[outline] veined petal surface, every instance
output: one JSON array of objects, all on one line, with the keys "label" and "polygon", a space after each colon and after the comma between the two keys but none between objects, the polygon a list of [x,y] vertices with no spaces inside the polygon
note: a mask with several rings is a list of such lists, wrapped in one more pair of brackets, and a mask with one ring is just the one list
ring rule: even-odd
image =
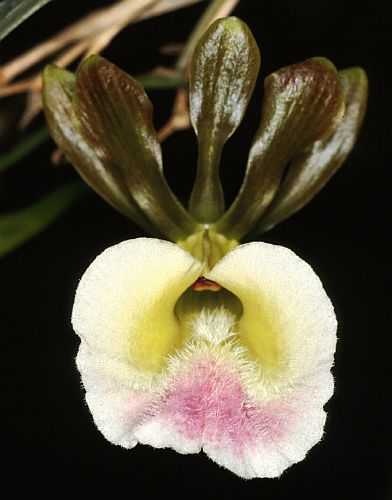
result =
[{"label": "veined petal surface", "polygon": [[344,111],[344,100],[336,68],[329,60],[322,58],[312,58],[301,63],[282,68],[268,76],[265,81],[265,91],[263,101],[260,126],[256,133],[249,155],[244,180],[235,200],[229,209],[216,224],[216,231],[222,233],[228,238],[240,239],[249,232],[263,215],[275,196],[288,163],[308,148],[314,142],[331,134],[341,121]]},{"label": "veined petal surface", "polygon": [[132,199],[122,178],[121,173],[111,168],[109,164],[98,158],[95,149],[88,144],[81,134],[79,121],[75,113],[73,103],[76,81],[75,76],[70,72],[48,64],[43,73],[43,106],[50,132],[54,140],[85,181],[101,196],[116,209],[136,222],[140,226],[154,234],[155,230]]},{"label": "veined petal surface", "polygon": [[77,71],[74,104],[75,113],[80,123],[81,134],[95,151],[97,156],[102,162],[112,165],[112,169],[119,171],[134,202],[148,219],[160,232],[173,241],[186,237],[196,230],[197,224],[180,203],[168,185],[163,173],[161,149],[153,122],[153,107],[142,86],[126,73],[102,57],[91,55],[82,62]]},{"label": "veined petal surface", "polygon": [[265,231],[291,216],[305,205],[319,192],[342,165],[352,149],[359,134],[366,110],[368,90],[368,83],[366,74],[363,69],[357,67],[343,70],[339,72],[339,78],[343,93],[345,105],[345,112],[341,122],[333,133],[325,139],[315,142],[310,150],[292,162],[274,200],[253,232],[258,233]]},{"label": "veined petal surface", "polygon": [[189,78],[190,116],[193,127],[198,137],[199,151],[197,173],[190,200],[190,210],[197,220],[209,223],[219,218],[224,213],[224,197],[219,174],[220,161],[223,147],[227,140],[234,132],[242,120],[254,88],[260,64],[260,54],[255,40],[246,24],[233,16],[215,21],[201,38],[193,54]]}]

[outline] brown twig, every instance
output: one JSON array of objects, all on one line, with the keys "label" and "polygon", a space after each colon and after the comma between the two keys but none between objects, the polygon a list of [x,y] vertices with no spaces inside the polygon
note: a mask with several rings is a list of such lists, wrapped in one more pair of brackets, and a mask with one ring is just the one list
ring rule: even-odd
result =
[{"label": "brown twig", "polygon": [[29,92],[28,94],[26,107],[19,121],[18,126],[19,129],[23,129],[29,125],[34,118],[38,115],[42,108],[42,100],[40,92]]},{"label": "brown twig", "polygon": [[227,16],[232,12],[239,2],[239,0],[214,0],[206,10],[205,12],[198,22],[195,28],[191,34],[177,62],[176,67],[178,71],[182,72],[186,71],[190,60],[197,43],[201,36],[215,20]]},{"label": "brown twig", "polygon": [[158,140],[161,142],[165,141],[172,134],[177,131],[187,129],[190,127],[190,121],[188,107],[188,92],[184,89],[179,89],[177,92],[171,116],[167,123],[158,131]]},{"label": "brown twig", "polygon": [[81,56],[102,52],[111,41],[126,25],[171,11],[201,1],[201,0],[143,0],[123,0],[110,7],[89,14],[46,41],[38,45],[0,68],[0,98],[19,93],[28,92],[28,103],[20,123],[21,127],[26,126],[41,111],[41,103],[40,94],[42,87],[41,75],[40,71],[31,77],[15,82],[11,81],[17,76],[49,56],[63,49],[63,53],[52,62],[61,67],[66,67]]},{"label": "brown twig", "polygon": [[119,25],[108,29],[101,34],[95,37],[89,45],[85,55],[86,56],[93,54],[97,54],[106,48],[117,34],[123,29],[124,25]]},{"label": "brown twig", "polygon": [[42,60],[59,51],[69,45],[96,36],[100,36],[102,32],[117,28],[122,29],[125,25],[159,15],[200,1],[202,0],[169,0],[123,0],[110,7],[89,14],[44,42],[42,42],[23,54],[0,68],[0,85],[4,85],[12,80],[17,76],[38,63]]},{"label": "brown twig", "polygon": [[110,7],[91,13],[84,17],[43,43],[39,44],[1,68],[0,69],[0,83],[4,84],[40,61],[70,44],[88,38],[92,37],[118,24],[122,25],[129,20],[141,13],[145,9],[151,6],[159,0],[123,0]]},{"label": "brown twig", "polygon": [[[41,82],[41,73],[39,72],[34,76],[0,88],[0,97],[3,97],[20,93],[29,92],[40,92],[42,87]],[[53,63],[60,67],[66,67],[74,61],[87,50],[91,42],[89,40],[80,42],[64,52],[62,55],[53,61]]]},{"label": "brown twig", "polygon": [[[54,61],[54,63],[59,67],[66,67],[83,54],[88,55],[91,53],[99,53],[108,45],[113,38],[122,28],[111,28],[105,32],[89,41],[89,40],[81,42],[75,45]],[[29,93],[28,101],[24,112],[20,120],[19,128],[23,129],[38,115],[42,107],[41,90],[42,92],[42,80],[41,71],[33,78],[25,83],[29,86],[27,90]],[[0,87],[0,98],[2,94],[2,90]]]},{"label": "brown twig", "polygon": [[36,84],[36,78],[34,77],[32,78],[26,79],[9,85],[5,87],[0,87],[0,98],[5,97],[16,94],[27,92],[31,90],[36,91],[37,89],[35,88]]},{"label": "brown twig", "polygon": [[[202,0],[137,0],[123,0],[110,7],[93,12],[73,24],[43,43],[37,45],[27,52],[0,68],[0,98],[18,93],[27,92],[29,96],[27,106],[21,121],[21,125],[26,126],[41,110],[41,100],[40,95],[42,84],[40,72],[29,78],[11,83],[14,78],[52,54],[63,51],[53,62],[60,67],[66,67],[81,56],[101,52],[126,25],[149,18],[196,3]],[[186,73],[187,68],[195,47],[201,35],[216,18],[228,16],[240,0],[213,0],[198,23],[183,49],[176,65],[176,72]],[[160,141],[164,140],[176,131],[189,128],[190,124],[187,102],[188,98],[187,91],[182,88],[177,92],[171,117],[158,133]]]}]

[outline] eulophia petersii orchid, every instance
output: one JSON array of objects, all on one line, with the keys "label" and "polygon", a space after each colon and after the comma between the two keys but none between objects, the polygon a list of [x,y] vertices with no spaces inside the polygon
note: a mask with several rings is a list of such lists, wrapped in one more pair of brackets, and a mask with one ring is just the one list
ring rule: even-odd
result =
[{"label": "eulophia petersii orchid", "polygon": [[318,57],[280,69],[266,78],[260,125],[250,150],[243,183],[234,202],[226,211],[219,175],[219,165],[223,146],[241,122],[256,82],[260,61],[259,49],[246,24],[234,17],[217,20],[202,37],[191,60],[189,85],[190,115],[199,145],[198,169],[188,209],[184,208],[170,189],[163,174],[160,146],[152,123],[152,106],[140,84],[103,58],[91,55],[80,66],[76,75],[50,65],[44,73],[44,107],[53,138],[87,183],[112,205],[157,238],[135,238],[110,247],[95,259],[82,277],[77,291],[71,320],[81,342],[77,358],[89,408],[97,426],[109,441],[130,449],[139,442],[157,447],[170,447],[181,453],[195,453],[203,449],[211,459],[244,478],[277,477],[289,466],[303,459],[308,451],[321,439],[326,416],[323,407],[333,393],[332,367],[336,340],[336,321],[333,306],[311,266],[285,247],[258,242],[238,244],[246,235],[262,233],[303,207],[324,185],[346,158],[355,141],[366,107],[367,79],[360,67],[337,71],[330,61]]}]

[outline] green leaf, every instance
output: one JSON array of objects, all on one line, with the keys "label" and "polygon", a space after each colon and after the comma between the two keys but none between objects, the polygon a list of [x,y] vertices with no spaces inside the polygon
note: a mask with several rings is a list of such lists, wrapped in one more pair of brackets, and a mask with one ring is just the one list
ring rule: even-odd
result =
[{"label": "green leaf", "polygon": [[219,175],[219,165],[224,144],[237,128],[242,120],[254,88],[260,65],[260,55],[258,47],[248,27],[241,21],[233,16],[219,20],[212,24],[200,40],[195,50],[190,67],[190,115],[192,124],[198,137],[199,153],[197,174],[190,200],[190,210],[200,222],[213,222],[221,216],[224,210],[224,197]]},{"label": "green leaf", "polygon": [[140,84],[124,72],[103,58],[96,56],[90,56],[80,66],[77,73],[75,104],[75,111],[81,125],[82,135],[96,153],[99,160],[114,172],[118,172],[122,177],[134,201],[152,224],[170,239],[177,241],[194,232],[197,227],[196,223],[185,210],[171,191],[163,175],[161,150],[152,121],[152,105]]},{"label": "green leaf", "polygon": [[75,183],[63,187],[43,198],[36,203],[29,207],[14,213],[0,216],[0,257],[12,251],[45,229],[51,223],[55,220],[81,196],[85,191],[84,186],[79,183]]},{"label": "green leaf", "polygon": [[172,89],[180,87],[185,86],[187,82],[186,81],[181,74],[163,74],[155,70],[148,73],[142,74],[136,77],[136,80],[146,89]]},{"label": "green leaf", "polygon": [[111,167],[111,163],[101,161],[94,150],[83,137],[80,131],[80,124],[73,107],[73,99],[75,91],[76,81],[74,74],[51,65],[45,68],[43,75],[43,106],[50,132],[54,140],[84,180],[103,198],[117,210],[131,219],[147,231],[154,231],[151,225],[131,198],[121,173]]},{"label": "green leaf", "polygon": [[4,38],[19,25],[38,10],[51,1],[52,0],[4,0],[0,2],[0,41]]},{"label": "green leaf", "polygon": [[316,141],[330,135],[339,123],[344,112],[344,102],[336,69],[330,61],[320,58],[313,58],[301,63],[283,68],[266,77],[261,122],[250,151],[244,180],[236,199],[228,211],[216,224],[216,230],[230,238],[240,239],[251,230],[260,219],[272,201],[276,193],[285,169],[290,161],[308,148]]},{"label": "green leaf", "polygon": [[0,155],[0,173],[4,172],[18,162],[24,158],[48,139],[49,135],[46,127],[42,127],[41,129],[36,130],[29,135],[13,148],[10,152]]},{"label": "green leaf", "polygon": [[256,230],[258,233],[266,231],[287,218],[299,210],[305,205],[318,193],[341,166],[355,144],[366,110],[368,90],[368,83],[366,73],[360,68],[350,68],[339,72],[339,79],[341,83],[345,105],[345,113],[341,122],[331,136],[315,143],[311,149],[293,161],[283,182],[279,189],[278,193]]}]

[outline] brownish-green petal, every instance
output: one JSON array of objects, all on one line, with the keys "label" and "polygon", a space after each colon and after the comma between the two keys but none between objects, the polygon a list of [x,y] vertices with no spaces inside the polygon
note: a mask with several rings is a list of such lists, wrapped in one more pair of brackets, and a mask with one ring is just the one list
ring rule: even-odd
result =
[{"label": "brownish-green petal", "polygon": [[318,193],[341,166],[355,144],[366,111],[368,84],[366,73],[360,68],[350,68],[339,72],[339,79],[341,83],[345,104],[345,114],[340,124],[330,137],[316,142],[309,151],[297,158],[290,166],[286,176],[276,196],[256,230],[260,233],[269,229],[298,211],[305,205]]},{"label": "brownish-green petal", "polygon": [[260,55],[258,47],[248,27],[241,21],[233,16],[214,22],[200,40],[194,52],[190,69],[190,114],[193,127],[198,137],[199,152],[197,176],[190,201],[190,209],[197,219],[203,222],[212,222],[222,215],[224,208],[224,197],[219,175],[219,165],[224,144],[240,124],[253,91],[260,65]]},{"label": "brownish-green petal", "polygon": [[133,199],[148,219],[168,237],[175,241],[194,231],[196,224],[178,201],[168,186],[163,174],[162,165],[161,150],[152,121],[152,105],[140,84],[124,72],[100,56],[89,56],[80,66],[77,73],[76,89],[74,105],[76,114],[80,121],[82,133],[103,163],[112,165],[112,169],[121,171],[127,187]]},{"label": "brownish-green petal", "polygon": [[285,169],[289,161],[316,141],[331,134],[341,120],[344,110],[344,102],[336,69],[330,61],[322,58],[312,58],[302,63],[289,66],[272,73],[265,81],[265,91],[262,110],[261,123],[250,151],[245,177],[239,193],[233,204],[228,211],[216,225],[216,230],[231,238],[240,238],[249,232],[259,220],[272,201],[276,193]]},{"label": "brownish-green petal", "polygon": [[80,130],[80,124],[75,114],[73,106],[73,98],[75,90],[75,77],[73,73],[50,65],[45,68],[43,75],[43,101],[45,114],[50,132],[54,140],[84,180],[103,198],[115,208],[148,231],[154,230],[151,225],[131,198],[121,173],[118,169],[113,169],[110,164],[99,159],[94,150],[82,136]]}]

